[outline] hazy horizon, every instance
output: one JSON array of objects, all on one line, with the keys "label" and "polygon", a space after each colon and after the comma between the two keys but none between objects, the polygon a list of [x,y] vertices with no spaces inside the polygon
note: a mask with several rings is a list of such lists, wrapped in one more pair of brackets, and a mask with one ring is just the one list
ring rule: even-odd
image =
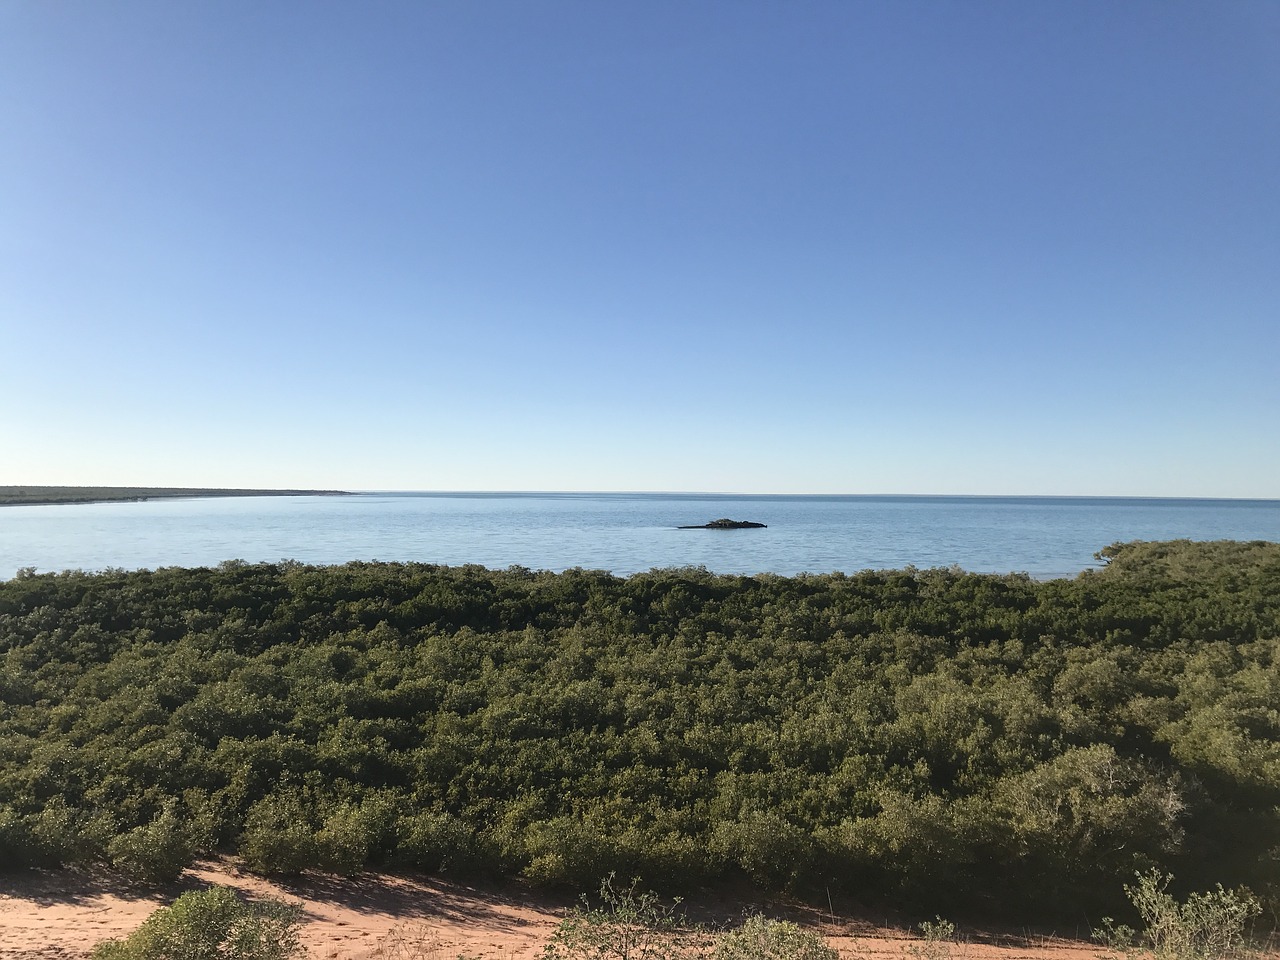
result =
[{"label": "hazy horizon", "polygon": [[818,499],[955,499],[1018,500],[1181,500],[1280,503],[1280,498],[1116,495],[1108,494],[970,493],[959,494],[940,492],[905,493],[884,492],[839,492],[708,490],[645,490],[533,489],[325,488],[303,485],[274,488],[253,488],[240,485],[221,487],[200,486],[184,487],[162,487],[154,485],[38,484],[0,484],[0,492],[6,487],[81,490],[160,490],[189,491],[197,495],[201,491],[237,491],[300,495],[401,496],[455,497],[650,497],[728,499],[812,498]]}]

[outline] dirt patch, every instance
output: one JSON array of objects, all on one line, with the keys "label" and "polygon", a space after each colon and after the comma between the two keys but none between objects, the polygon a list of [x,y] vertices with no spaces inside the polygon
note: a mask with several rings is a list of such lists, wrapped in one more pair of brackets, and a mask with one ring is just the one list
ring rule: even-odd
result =
[{"label": "dirt patch", "polygon": [[[67,871],[38,872],[0,879],[0,956],[6,960],[83,960],[100,941],[129,935],[151,913],[185,890],[221,883],[252,897],[269,896],[300,904],[303,914],[302,937],[312,960],[372,960],[379,955],[419,956],[422,960],[454,960],[459,954],[490,960],[534,960],[572,901],[549,897],[519,885],[481,888],[429,878],[364,875],[352,878],[306,877],[280,883],[242,873],[226,862],[206,862],[187,872],[180,886],[163,894],[123,886],[117,878]],[[818,929],[848,960],[910,960],[906,949],[914,941],[902,931],[838,915],[820,914],[799,906],[754,903],[724,895],[693,910],[701,922],[722,923],[755,908]],[[1084,941],[1046,937],[980,936],[977,942],[953,946],[949,960],[1098,960],[1099,948]],[[406,950],[392,950],[398,937]]]},{"label": "dirt patch", "polygon": [[418,947],[427,947],[442,960],[462,954],[504,960],[532,959],[558,922],[565,906],[518,889],[483,889],[428,879],[367,875],[352,878],[306,877],[278,883],[240,872],[226,863],[206,862],[187,872],[178,888],[163,893],[131,888],[112,878],[70,871],[42,871],[0,879],[0,956],[7,960],[82,960],[102,940],[127,936],[155,910],[186,890],[218,884],[235,888],[250,897],[273,897],[301,905],[303,917],[302,936],[310,956],[319,960],[359,960],[369,957],[395,927]]}]

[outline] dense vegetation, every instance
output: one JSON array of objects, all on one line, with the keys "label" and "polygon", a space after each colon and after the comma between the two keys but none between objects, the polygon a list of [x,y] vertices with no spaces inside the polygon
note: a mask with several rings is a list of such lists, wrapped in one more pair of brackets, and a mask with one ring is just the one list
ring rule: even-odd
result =
[{"label": "dense vegetation", "polygon": [[197,497],[202,498],[221,497],[335,495],[337,491],[238,489],[226,488],[99,487],[66,486],[0,485],[0,505],[26,505],[69,504],[114,501],[130,501]]},{"label": "dense vegetation", "polygon": [[143,878],[164,879],[200,850],[234,850],[258,871],[359,870],[367,865],[513,873],[590,890],[611,870],[665,888],[741,875],[767,886],[837,890],[865,900],[897,897],[932,909],[980,908],[1059,916],[1120,903],[1135,871],[1160,866],[1191,889],[1243,883],[1272,898],[1280,850],[1280,544],[1178,543],[1114,545],[1107,568],[1062,581],[909,569],[791,578],[717,576],[694,568],[623,577],[577,569],[560,574],[376,563],[318,567],[289,563],[133,572],[25,574],[0,585],[0,866],[108,861]]}]

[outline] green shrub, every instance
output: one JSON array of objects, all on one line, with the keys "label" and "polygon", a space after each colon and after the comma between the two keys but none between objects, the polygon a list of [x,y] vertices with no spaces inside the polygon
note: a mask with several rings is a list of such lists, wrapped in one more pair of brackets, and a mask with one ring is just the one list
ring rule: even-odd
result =
[{"label": "green shrub", "polygon": [[792,922],[773,920],[760,915],[754,915],[745,920],[742,925],[720,936],[712,951],[712,960],[838,960],[838,952],[827,944],[819,934],[801,928]]},{"label": "green shrub", "polygon": [[32,844],[32,857],[37,865],[52,865],[93,863],[105,859],[108,843],[115,833],[116,826],[109,814],[99,811],[89,811],[70,806],[60,797],[54,797],[38,814],[28,819]]},{"label": "green shrub", "polygon": [[147,883],[160,884],[175,881],[192,861],[195,853],[195,845],[190,828],[177,815],[171,806],[166,808],[152,822],[116,836],[108,845],[107,852],[113,866],[132,879]]},{"label": "green shrub", "polygon": [[960,940],[957,936],[955,924],[937,916],[934,921],[925,921],[918,925],[921,936],[920,940],[905,947],[905,953],[913,960],[955,960]]},{"label": "green shrub", "polygon": [[354,874],[363,869],[369,858],[375,843],[376,826],[361,806],[344,802],[333,809],[315,836],[316,854],[320,868],[345,876]]},{"label": "green shrub", "polygon": [[618,860],[615,845],[593,825],[575,817],[566,816],[530,825],[526,832],[525,843],[530,862],[524,870],[525,876],[537,883],[545,885],[569,884],[581,889],[584,883],[601,876],[611,863]]},{"label": "green shrub", "polygon": [[240,854],[247,868],[258,873],[295,874],[319,864],[319,853],[315,832],[310,823],[308,811],[298,799],[290,795],[272,795],[255,804],[248,813],[240,840]]},{"label": "green shrub", "polygon": [[100,943],[93,952],[91,960],[287,960],[303,953],[296,929],[301,915],[296,908],[277,901],[244,902],[230,888],[214,886],[206,890],[184,893],[170,907],[158,909],[128,938]]},{"label": "green shrub", "polygon": [[9,807],[0,807],[0,871],[6,872],[17,870],[35,865],[35,850],[30,828],[25,818]]},{"label": "green shrub", "polygon": [[682,936],[677,913],[678,899],[667,906],[653,893],[636,891],[636,880],[627,888],[614,886],[614,878],[611,874],[601,883],[599,905],[592,906],[584,896],[581,906],[573,910],[558,926],[541,954],[542,960],[670,960],[692,953],[690,946]]},{"label": "green shrub", "polygon": [[716,824],[711,837],[711,850],[722,858],[741,867],[751,879],[760,884],[774,886],[790,886],[804,873],[813,857],[813,842],[809,835],[773,811],[755,810],[741,814],[736,820]]},{"label": "green shrub", "polygon": [[468,872],[477,869],[481,861],[476,837],[472,829],[462,820],[446,812],[420,812],[400,819],[396,826],[396,849],[394,858],[399,863],[434,873],[447,871]]},{"label": "green shrub", "polygon": [[284,873],[319,867],[347,872],[375,862],[527,875],[591,890],[611,870],[669,893],[747,875],[770,887],[819,889],[831,881],[912,907],[1066,921],[1118,910],[1135,870],[1177,862],[1186,890],[1248,884],[1276,918],[1280,817],[1280,719],[1275,710],[1280,651],[1280,544],[1178,544],[1117,546],[1107,569],[1064,581],[912,570],[789,578],[721,576],[695,569],[620,577],[580,569],[559,574],[360,562],[334,567],[270,564],[96,574],[39,574],[0,584],[0,867],[151,860],[138,828],[172,797],[203,850],[242,851],[253,869]]},{"label": "green shrub", "polygon": [[1248,922],[1262,911],[1258,901],[1248,889],[1226,890],[1219,884],[1214,891],[1190,894],[1182,904],[1166,891],[1173,878],[1154,869],[1146,874],[1138,874],[1138,884],[1125,886],[1126,893],[1142,918],[1145,927],[1140,933],[1124,925],[1115,925],[1110,918],[1104,918],[1102,930],[1095,933],[1095,938],[1111,947],[1133,955],[1149,952],[1157,960],[1230,960],[1246,956],[1252,952],[1247,933]]}]

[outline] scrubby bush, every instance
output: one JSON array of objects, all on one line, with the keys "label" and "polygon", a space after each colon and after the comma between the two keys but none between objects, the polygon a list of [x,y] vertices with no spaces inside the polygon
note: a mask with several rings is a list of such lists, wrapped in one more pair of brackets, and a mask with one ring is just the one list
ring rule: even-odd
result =
[{"label": "scrubby bush", "polygon": [[396,826],[395,862],[432,872],[456,872],[464,874],[478,871],[483,866],[483,858],[479,852],[479,844],[472,828],[458,817],[442,811],[428,812],[424,811],[400,818]]},{"label": "scrubby bush", "polygon": [[0,807],[0,871],[6,871],[23,869],[34,865],[34,846],[29,826],[25,818],[9,807]]},{"label": "scrubby bush", "polygon": [[838,952],[827,944],[819,934],[799,927],[795,923],[770,919],[759,914],[748,918],[738,927],[719,936],[711,953],[712,960],[838,960]]},{"label": "scrubby bush", "polygon": [[445,945],[445,941],[431,925],[416,921],[408,921],[396,925],[380,938],[370,956],[379,960],[472,960],[464,955],[451,953]]},{"label": "scrubby bush", "polygon": [[667,904],[651,892],[639,892],[635,881],[628,887],[616,886],[611,874],[601,884],[598,903],[592,904],[585,898],[558,926],[542,952],[542,960],[672,960],[692,953],[699,942],[683,936],[677,911],[679,900]]},{"label": "scrubby bush", "polygon": [[601,876],[617,858],[618,846],[610,836],[596,825],[574,817],[566,817],[530,824],[525,830],[524,847],[529,863],[523,873],[535,882],[546,885],[567,885],[580,890],[588,882]]},{"label": "scrubby bush", "polygon": [[191,830],[170,804],[150,823],[133,829],[117,836],[110,841],[107,850],[111,863],[126,876],[145,883],[161,884],[175,881],[192,861],[196,847]]},{"label": "scrubby bush", "polygon": [[309,867],[318,866],[321,860],[314,830],[310,823],[310,811],[293,795],[271,795],[253,806],[249,811],[240,840],[240,854],[247,868],[261,874],[296,874]]},{"label": "scrubby bush", "polygon": [[934,921],[925,921],[919,924],[920,939],[905,946],[905,954],[912,960],[957,960],[958,955],[963,956],[965,952],[960,949],[964,945],[957,935],[956,924],[937,916]]},{"label": "scrubby bush", "polygon": [[1257,900],[1248,889],[1226,890],[1219,884],[1214,890],[1190,894],[1181,904],[1167,890],[1173,877],[1154,870],[1138,875],[1137,885],[1125,885],[1125,891],[1143,921],[1143,930],[1137,931],[1104,918],[1104,927],[1095,937],[1107,945],[1132,955],[1149,952],[1157,960],[1234,960],[1252,952],[1248,936],[1248,923],[1262,911]]},{"label": "scrubby bush", "polygon": [[341,803],[328,816],[314,838],[319,866],[325,870],[342,875],[351,875],[363,869],[369,859],[375,845],[377,828],[367,811],[357,804]]},{"label": "scrubby bush", "polygon": [[34,816],[28,820],[30,837],[32,842],[30,856],[36,865],[88,864],[105,860],[109,843],[116,832],[116,825],[113,817],[104,810],[87,810],[69,805],[60,797],[54,797]]},{"label": "scrubby bush", "polygon": [[100,943],[93,952],[91,960],[288,960],[303,953],[297,931],[300,915],[296,908],[277,901],[243,901],[229,888],[217,886],[183,894],[170,907],[158,909],[128,938]]},{"label": "scrubby bush", "polygon": [[810,835],[773,812],[756,810],[742,814],[737,819],[716,824],[711,835],[711,850],[720,858],[739,867],[756,882],[766,886],[789,887],[806,872],[813,855],[813,842]]}]

